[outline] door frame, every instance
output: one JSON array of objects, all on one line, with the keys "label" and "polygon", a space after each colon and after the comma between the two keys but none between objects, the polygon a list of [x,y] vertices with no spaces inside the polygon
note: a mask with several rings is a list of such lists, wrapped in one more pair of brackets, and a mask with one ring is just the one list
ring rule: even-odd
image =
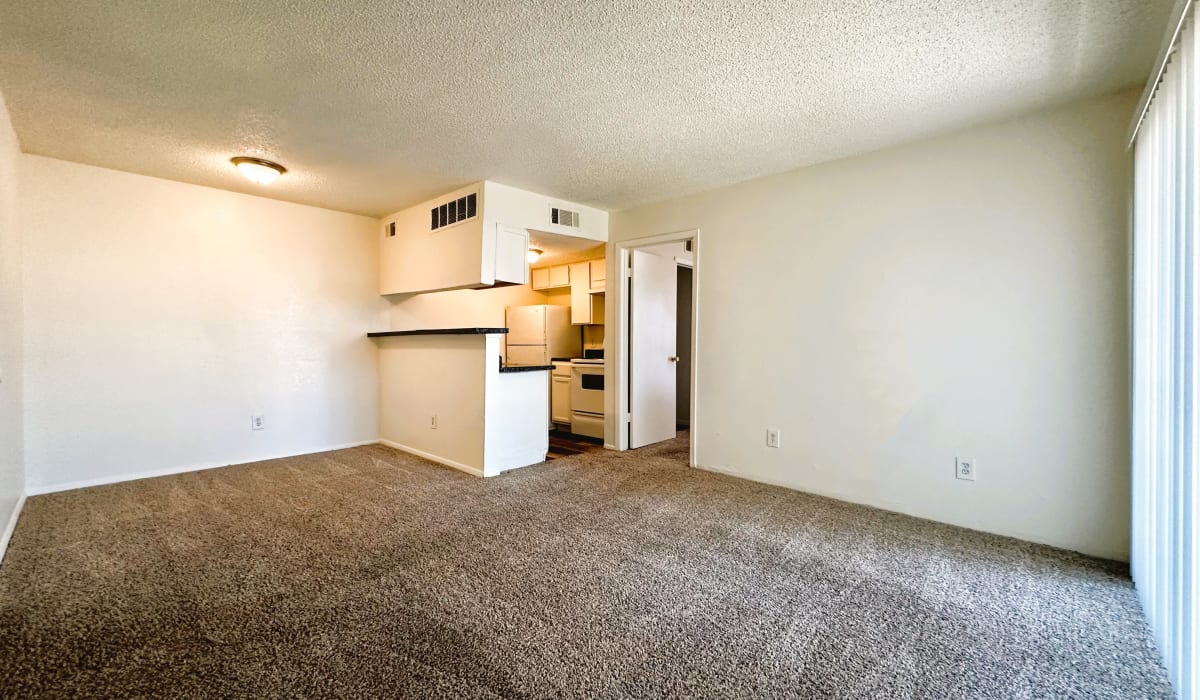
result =
[{"label": "door frame", "polygon": [[697,386],[701,260],[700,229],[689,229],[608,244],[608,282],[606,296],[606,325],[613,331],[605,334],[606,357],[611,358],[609,366],[616,381],[606,383],[606,433],[605,448],[624,452],[629,449],[629,416],[628,405],[630,315],[628,306],[631,250],[666,243],[692,241],[692,264],[691,345],[692,361],[690,377],[689,436],[689,466],[697,467],[699,415]]}]

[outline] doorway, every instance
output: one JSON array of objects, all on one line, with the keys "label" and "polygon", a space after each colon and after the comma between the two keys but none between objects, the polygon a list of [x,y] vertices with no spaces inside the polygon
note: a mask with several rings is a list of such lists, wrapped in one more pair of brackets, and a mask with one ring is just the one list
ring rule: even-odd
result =
[{"label": "doorway", "polygon": [[611,288],[617,297],[610,306],[612,335],[609,355],[614,359],[615,381],[610,392],[613,420],[607,447],[619,450],[633,449],[675,438],[679,428],[689,429],[689,464],[695,466],[697,426],[696,370],[699,268],[699,231],[691,230],[615,244],[612,277],[622,281]]},{"label": "doorway", "polygon": [[691,355],[692,317],[691,313],[693,284],[692,263],[689,252],[686,262],[677,259],[676,281],[677,285],[676,342],[676,353],[680,358],[676,365],[676,430],[688,430],[690,426]]}]

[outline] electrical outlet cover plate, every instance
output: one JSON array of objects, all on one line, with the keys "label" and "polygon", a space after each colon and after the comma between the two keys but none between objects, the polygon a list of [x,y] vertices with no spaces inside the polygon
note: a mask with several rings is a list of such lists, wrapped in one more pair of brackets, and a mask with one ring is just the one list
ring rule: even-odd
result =
[{"label": "electrical outlet cover plate", "polygon": [[257,431],[264,429],[264,417],[260,415],[253,415],[251,418],[251,426],[252,430]]},{"label": "electrical outlet cover plate", "polygon": [[976,478],[977,464],[974,458],[960,457],[956,459],[956,466],[955,470],[956,478],[962,480],[974,481]]},{"label": "electrical outlet cover plate", "polygon": [[779,430],[767,428],[766,437],[766,446],[773,448],[779,448],[780,444],[780,437]]}]

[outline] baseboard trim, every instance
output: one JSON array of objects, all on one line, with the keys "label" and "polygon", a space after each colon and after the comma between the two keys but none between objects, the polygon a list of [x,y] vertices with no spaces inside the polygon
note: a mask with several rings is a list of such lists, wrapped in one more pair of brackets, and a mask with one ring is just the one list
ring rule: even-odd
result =
[{"label": "baseboard trim", "polygon": [[24,505],[26,501],[27,495],[23,493],[18,499],[13,512],[0,538],[0,565],[2,565],[7,548],[13,534]]},{"label": "baseboard trim", "polygon": [[481,478],[485,476],[483,470],[479,469],[423,451],[398,443],[389,440],[381,439],[377,442],[384,445],[452,468]]},{"label": "baseboard trim", "polygon": [[225,461],[196,465],[192,465],[103,477],[92,479],[28,487],[26,493],[31,496],[47,494],[138,480],[241,465],[251,463],[313,454],[374,444],[378,444],[380,440],[368,440],[359,442],[347,443],[299,453],[292,453],[262,457],[249,457],[236,461]]},{"label": "baseboard trim", "polygon": [[736,478],[788,489],[793,491],[904,515],[921,520],[1050,547],[1064,551],[1080,553],[1092,557],[1127,563],[1129,559],[1128,553],[1094,548],[1083,549],[1072,543],[1055,542],[1038,533],[1028,532],[1021,529],[987,529],[979,522],[955,522],[951,520],[939,519],[915,509],[907,504],[883,499],[866,500],[853,495],[839,492],[805,488],[779,480],[746,474],[727,467],[698,465],[697,469]]}]

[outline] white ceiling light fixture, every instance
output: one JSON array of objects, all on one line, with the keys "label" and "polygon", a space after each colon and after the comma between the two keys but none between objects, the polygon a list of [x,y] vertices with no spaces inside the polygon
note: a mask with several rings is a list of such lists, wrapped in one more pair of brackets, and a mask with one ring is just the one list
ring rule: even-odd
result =
[{"label": "white ceiling light fixture", "polygon": [[531,264],[536,262],[540,257],[544,251],[540,249],[531,247],[528,251],[527,256],[527,262]]},{"label": "white ceiling light fixture", "polygon": [[257,184],[266,185],[272,183],[281,175],[286,172],[286,168],[276,163],[266,160],[254,157],[238,156],[230,160],[246,178]]}]

